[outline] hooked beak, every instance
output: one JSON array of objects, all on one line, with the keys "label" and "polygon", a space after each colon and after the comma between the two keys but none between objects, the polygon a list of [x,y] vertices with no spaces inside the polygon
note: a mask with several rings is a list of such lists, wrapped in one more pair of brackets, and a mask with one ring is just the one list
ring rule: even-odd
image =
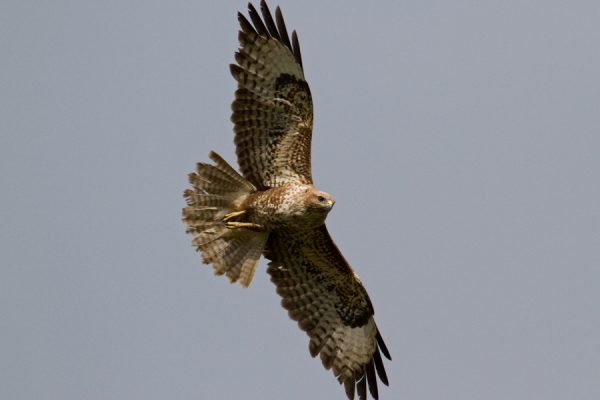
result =
[{"label": "hooked beak", "polygon": [[331,198],[328,202],[328,208],[330,211],[333,207],[336,201],[335,202],[335,198],[331,197]]}]

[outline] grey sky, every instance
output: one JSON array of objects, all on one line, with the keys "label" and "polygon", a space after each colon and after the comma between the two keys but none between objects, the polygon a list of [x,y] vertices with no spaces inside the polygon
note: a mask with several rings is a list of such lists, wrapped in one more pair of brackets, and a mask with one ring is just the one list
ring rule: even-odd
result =
[{"label": "grey sky", "polygon": [[[337,203],[327,222],[332,235],[364,282],[375,305],[377,322],[395,360],[386,364],[392,387],[380,390],[382,399],[600,399],[600,22],[598,1],[279,1],[289,28],[299,32],[305,68],[315,103],[313,163],[316,184],[336,197]],[[307,338],[286,315],[261,263],[250,289],[232,286],[201,264],[179,219],[188,172],[213,149],[235,162],[229,106],[235,85],[227,69],[237,45],[237,11],[246,9],[246,1],[66,1],[40,2],[4,0],[0,6],[0,186],[3,192],[0,213],[0,399],[343,399],[343,390],[308,352]]]}]

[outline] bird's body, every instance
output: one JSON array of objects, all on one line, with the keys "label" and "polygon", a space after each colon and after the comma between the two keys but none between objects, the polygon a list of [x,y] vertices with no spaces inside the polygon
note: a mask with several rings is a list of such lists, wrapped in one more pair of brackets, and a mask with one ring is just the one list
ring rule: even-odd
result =
[{"label": "bird's body", "polygon": [[374,310],[364,286],[332,240],[325,225],[325,220],[335,201],[332,196],[315,188],[312,178],[310,149],[313,123],[312,102],[309,86],[305,80],[297,35],[294,31],[290,42],[281,11],[277,7],[274,20],[264,0],[260,6],[262,19],[253,5],[249,4],[250,21],[238,13],[241,30],[239,34],[240,48],[235,56],[237,63],[229,69],[239,85],[232,105],[236,150],[242,175],[213,151],[209,155],[215,164],[198,163],[195,171],[189,175],[192,188],[183,192],[188,205],[183,210],[183,221],[188,225],[187,232],[194,235],[193,243],[202,254],[203,262],[212,265],[217,275],[225,275],[233,282],[249,286],[261,255],[270,260],[267,270],[289,315],[310,338],[309,351],[313,357],[319,355],[325,368],[332,370],[339,382],[343,383],[348,398],[353,399],[356,390],[360,399],[366,398],[367,385],[373,398],[378,398],[377,375],[384,384],[388,383],[381,355],[391,358],[373,318]]},{"label": "bird's body", "polygon": [[240,207],[241,214],[234,219],[238,221],[252,223],[257,225],[256,229],[268,232],[275,232],[284,230],[299,231],[307,229],[313,229],[323,224],[334,203],[333,197],[324,192],[319,191],[312,185],[285,184],[281,186],[249,194]]}]

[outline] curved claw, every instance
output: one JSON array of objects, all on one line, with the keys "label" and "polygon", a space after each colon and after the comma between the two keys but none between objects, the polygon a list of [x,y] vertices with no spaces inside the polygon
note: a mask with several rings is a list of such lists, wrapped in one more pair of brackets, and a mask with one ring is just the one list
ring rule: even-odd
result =
[{"label": "curved claw", "polygon": [[246,213],[246,210],[243,210],[239,211],[231,212],[225,215],[222,220],[225,222],[226,222],[233,218],[237,217]]},{"label": "curved claw", "polygon": [[263,229],[261,225],[252,223],[244,222],[227,221],[226,223],[225,221],[225,226],[230,229],[246,229],[258,231],[263,231]]}]

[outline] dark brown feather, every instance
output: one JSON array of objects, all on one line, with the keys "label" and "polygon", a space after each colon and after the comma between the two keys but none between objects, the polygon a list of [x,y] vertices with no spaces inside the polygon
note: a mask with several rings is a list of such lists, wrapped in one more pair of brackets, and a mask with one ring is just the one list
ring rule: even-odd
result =
[{"label": "dark brown feather", "polygon": [[253,27],[243,14],[242,15],[239,11],[238,14],[238,20],[240,24],[241,30],[246,33],[256,33],[255,29]]},{"label": "dark brown feather", "polygon": [[356,383],[359,400],[366,400],[367,396],[366,391],[366,377],[363,375]]},{"label": "dark brown feather", "polygon": [[387,386],[389,386],[389,384],[386,372],[383,363],[380,352],[378,347],[375,352],[373,356],[373,358],[377,374],[382,382],[383,383]]},{"label": "dark brown feather", "polygon": [[284,19],[280,7],[278,7],[277,6],[275,16],[276,14],[276,22],[279,33],[280,33],[280,37],[283,43],[293,52],[292,46],[290,42],[289,35],[288,35]]},{"label": "dark brown feather", "polygon": [[349,400],[353,400],[354,398],[356,385],[354,380],[352,379],[344,381],[344,388],[347,396]]},{"label": "dark brown feather", "polygon": [[278,31],[266,1],[262,0],[260,6],[266,27],[272,37],[280,41],[282,41]]},{"label": "dark brown feather", "polygon": [[301,53],[298,37],[298,36],[295,30],[292,33],[292,51],[294,55],[296,62],[301,66],[302,70],[303,68]]},{"label": "dark brown feather", "polygon": [[257,11],[252,3],[248,3],[248,12],[251,19],[254,25],[256,32],[260,35],[262,35],[266,37],[270,37],[271,36],[268,31],[259,15]]},{"label": "dark brown feather", "polygon": [[379,346],[380,347],[383,354],[387,359],[391,361],[392,360],[391,356],[379,331],[377,331],[376,339]]},{"label": "dark brown feather", "polygon": [[377,380],[375,375],[375,371],[373,363],[373,361],[367,363],[365,368],[366,370],[366,377],[370,393],[374,399],[378,399],[378,393]]}]

